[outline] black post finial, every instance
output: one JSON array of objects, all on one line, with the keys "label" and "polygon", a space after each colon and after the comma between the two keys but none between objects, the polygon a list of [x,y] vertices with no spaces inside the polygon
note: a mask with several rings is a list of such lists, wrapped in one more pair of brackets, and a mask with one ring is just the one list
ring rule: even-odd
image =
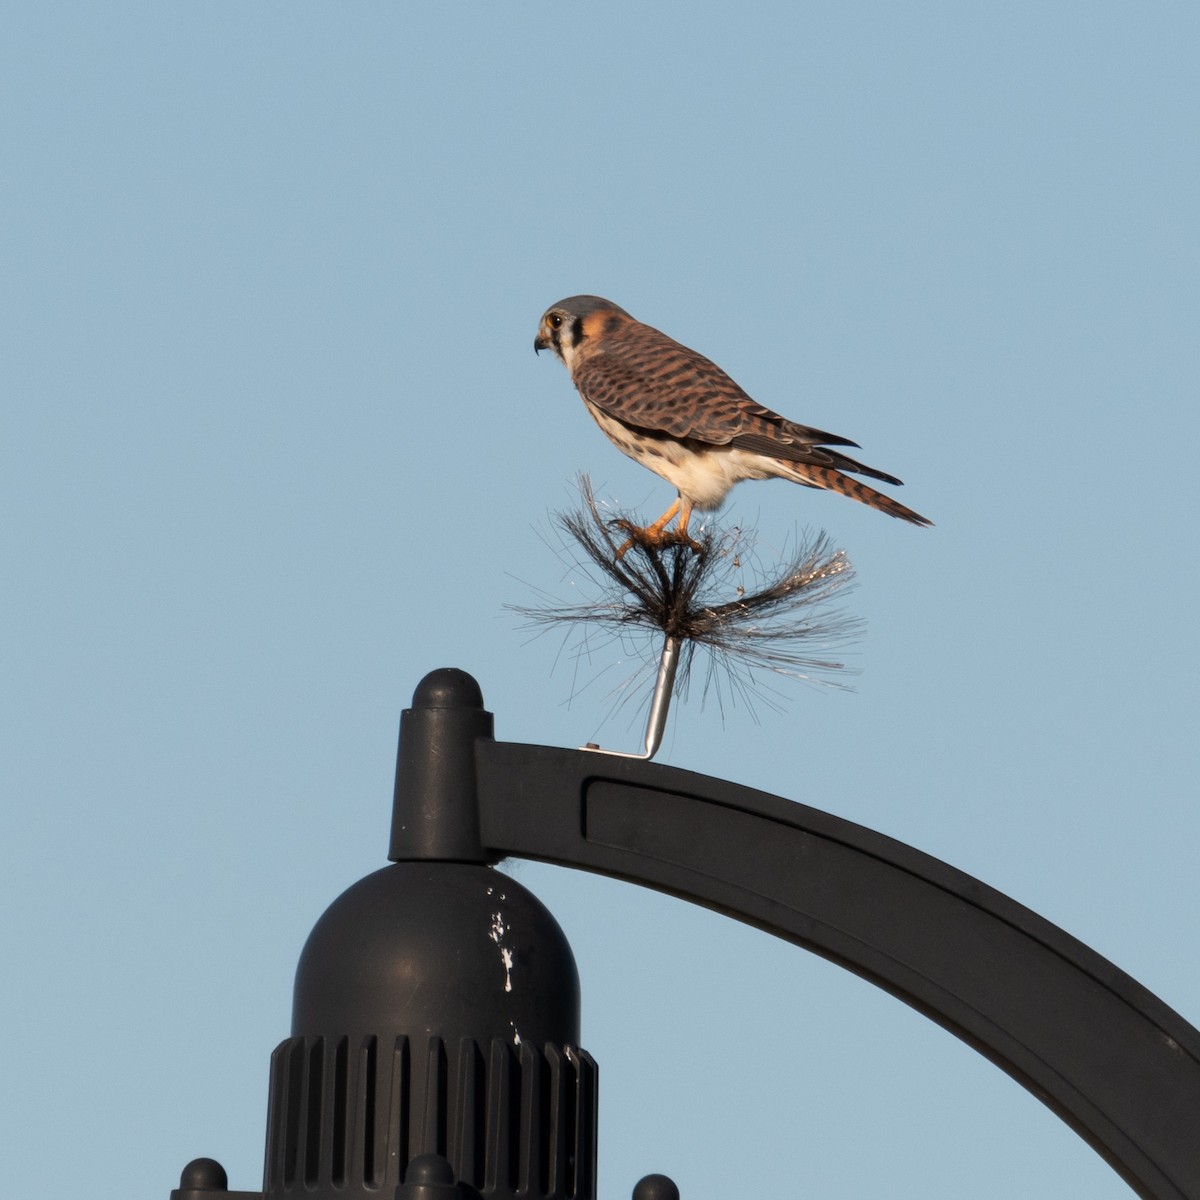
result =
[{"label": "black post finial", "polygon": [[442,1156],[437,1154],[425,1154],[415,1158],[409,1163],[403,1183],[395,1190],[395,1200],[465,1200],[466,1192],[458,1185],[451,1164]]},{"label": "black post finial", "polygon": [[632,1193],[632,1200],[680,1200],[680,1192],[675,1182],[666,1175],[654,1173],[643,1177],[635,1186]]},{"label": "black post finial", "polygon": [[442,668],[425,676],[415,690],[411,709],[404,710],[401,721],[389,858],[393,861],[424,859],[487,863],[498,860],[481,845],[478,811],[475,750],[476,739],[493,737],[493,716],[483,708],[483,697],[476,679],[460,669]]}]

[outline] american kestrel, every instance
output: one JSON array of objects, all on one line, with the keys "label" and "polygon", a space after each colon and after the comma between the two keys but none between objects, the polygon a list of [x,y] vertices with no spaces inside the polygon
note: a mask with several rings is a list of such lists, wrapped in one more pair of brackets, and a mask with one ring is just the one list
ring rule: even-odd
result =
[{"label": "american kestrel", "polygon": [[833,490],[883,512],[924,527],[933,523],[890,497],[843,473],[848,471],[898,486],[901,480],[860,463],[830,446],[858,447],[856,442],[790,421],[756,402],[716,364],[600,297],[585,295],[564,299],[544,313],[534,343],[535,352],[551,348],[566,367],[589,412],[616,448],[670,482],[678,491],[677,499],[656,522],[632,534],[644,545],[688,543],[687,529],[692,510],[715,511],[735,484],[748,479],[782,478],[810,487]]}]

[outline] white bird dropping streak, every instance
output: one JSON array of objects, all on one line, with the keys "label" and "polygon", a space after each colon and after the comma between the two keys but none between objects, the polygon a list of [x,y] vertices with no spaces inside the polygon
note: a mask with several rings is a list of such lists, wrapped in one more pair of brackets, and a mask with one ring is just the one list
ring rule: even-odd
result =
[{"label": "white bird dropping streak", "polygon": [[507,929],[502,912],[498,911],[493,914],[489,935],[490,939],[499,947],[501,957],[505,970],[505,977],[504,990],[510,994],[513,990],[512,981],[513,955],[511,949],[501,944]]}]

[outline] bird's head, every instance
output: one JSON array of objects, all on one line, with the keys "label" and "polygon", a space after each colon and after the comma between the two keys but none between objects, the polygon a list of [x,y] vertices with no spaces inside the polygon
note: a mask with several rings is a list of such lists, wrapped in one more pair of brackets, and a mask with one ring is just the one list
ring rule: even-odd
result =
[{"label": "bird's head", "polygon": [[628,313],[613,303],[597,296],[581,295],[562,300],[553,305],[543,314],[534,343],[535,352],[550,348],[570,370],[576,352],[588,338],[594,338],[633,319]]}]

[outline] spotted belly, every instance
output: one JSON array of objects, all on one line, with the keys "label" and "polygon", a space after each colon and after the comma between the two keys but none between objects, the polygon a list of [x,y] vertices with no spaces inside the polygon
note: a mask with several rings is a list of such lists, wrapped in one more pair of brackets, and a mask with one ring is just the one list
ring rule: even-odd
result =
[{"label": "spotted belly", "polygon": [[734,485],[743,480],[772,478],[783,473],[773,460],[724,446],[648,433],[626,425],[588,403],[588,410],[610,441],[623,453],[671,483],[694,507],[703,511],[718,508]]}]

